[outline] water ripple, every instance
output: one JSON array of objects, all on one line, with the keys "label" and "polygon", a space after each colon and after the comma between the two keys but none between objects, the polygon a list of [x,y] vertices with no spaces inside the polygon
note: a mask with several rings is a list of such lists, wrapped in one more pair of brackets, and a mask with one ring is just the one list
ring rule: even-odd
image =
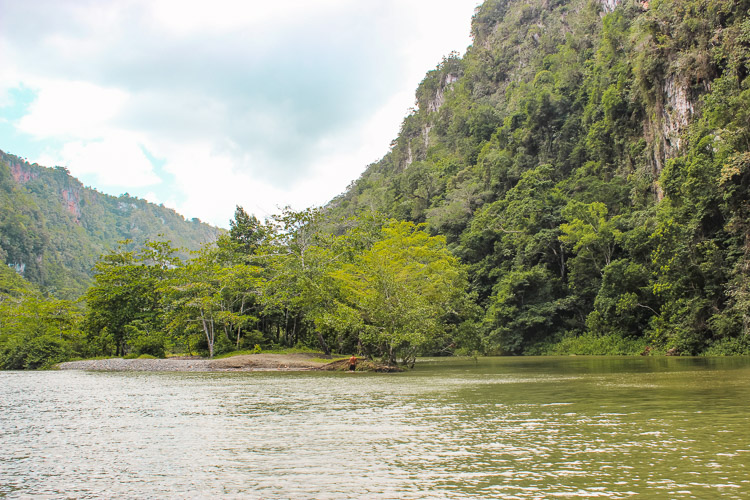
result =
[{"label": "water ripple", "polygon": [[572,374],[555,365],[548,374],[536,364],[532,369],[510,363],[441,369],[427,365],[410,374],[347,377],[339,374],[302,373],[222,374],[42,372],[38,373],[0,372],[0,495],[10,498],[49,497],[100,498],[186,497],[299,498],[518,498],[628,498],[634,495],[679,498],[750,498],[747,458],[750,451],[750,369],[692,371],[644,370],[602,370],[584,373],[579,359]]}]

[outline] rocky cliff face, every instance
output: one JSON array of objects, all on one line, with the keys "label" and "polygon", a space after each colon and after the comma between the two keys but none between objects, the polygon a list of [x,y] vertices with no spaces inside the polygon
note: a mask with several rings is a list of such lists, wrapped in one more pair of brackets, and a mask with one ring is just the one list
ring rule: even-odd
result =
[{"label": "rocky cliff face", "polygon": [[[750,239],[746,213],[750,196],[750,118],[750,0],[484,0],[471,23],[474,42],[463,57],[447,59],[427,75],[417,90],[418,108],[406,118],[389,154],[373,165],[329,208],[337,216],[373,209],[395,218],[423,223],[442,236],[466,266],[487,326],[485,341],[517,353],[543,339],[568,338],[572,331],[646,339],[695,353],[719,339],[748,337]],[[634,298],[625,314],[625,297]]]},{"label": "rocky cliff face", "polygon": [[[417,108],[405,120],[388,156],[370,168],[379,175],[401,176],[387,199],[401,200],[402,206],[448,203],[453,189],[482,194],[482,199],[493,199],[497,194],[479,186],[512,183],[518,174],[539,164],[553,163],[561,172],[576,168],[598,158],[619,175],[629,172],[642,179],[643,196],[659,201],[664,196],[657,181],[667,162],[684,153],[686,131],[700,114],[701,96],[710,91],[711,71],[692,77],[679,68],[712,65],[705,52],[725,35],[698,31],[705,28],[689,9],[673,13],[680,3],[652,5],[644,0],[486,0],[477,10],[472,23],[473,44],[463,57],[453,54],[427,74],[417,90]],[[445,164],[482,169],[482,182],[446,178],[435,184],[435,178],[445,176]],[[439,185],[440,201],[426,201],[418,185]],[[606,116],[591,111],[601,104],[605,97],[617,96]],[[586,138],[575,152],[563,145],[575,136]],[[402,211],[411,215],[427,213],[413,208]],[[682,18],[691,18],[687,24],[680,24]],[[696,31],[692,38],[683,32]]]},{"label": "rocky cliff face", "polygon": [[80,190],[74,189],[62,189],[61,194],[65,208],[73,216],[76,223],[80,224],[81,210],[80,204],[81,200],[81,194]]},{"label": "rocky cliff face", "polygon": [[10,163],[11,173],[15,181],[20,184],[24,184],[34,179],[38,178],[38,173],[31,170],[28,163],[24,162],[14,161]]},{"label": "rocky cliff face", "polygon": [[604,13],[612,13],[621,2],[621,0],[599,0],[599,2],[601,6]]},{"label": "rocky cliff face", "polygon": [[438,111],[445,101],[445,91],[460,78],[458,74],[448,73],[441,81],[433,98],[429,101],[428,112],[434,113]]},{"label": "rocky cliff face", "polygon": [[[69,171],[61,166],[51,170],[62,178],[62,182],[56,184],[57,189],[56,194],[59,198],[60,202],[65,209],[73,218],[76,223],[80,225],[81,209],[81,201],[84,188],[81,183],[69,175]],[[39,179],[40,175],[44,175],[46,169],[35,164],[33,165],[23,161],[9,161],[12,176],[16,183],[22,186]]]},{"label": "rocky cliff face", "polygon": [[663,103],[660,107],[660,111],[655,117],[654,126],[658,128],[655,162],[657,173],[661,172],[665,161],[678,155],[682,145],[682,136],[690,123],[695,111],[694,101],[687,87],[677,75],[671,75],[666,80],[661,90]]}]

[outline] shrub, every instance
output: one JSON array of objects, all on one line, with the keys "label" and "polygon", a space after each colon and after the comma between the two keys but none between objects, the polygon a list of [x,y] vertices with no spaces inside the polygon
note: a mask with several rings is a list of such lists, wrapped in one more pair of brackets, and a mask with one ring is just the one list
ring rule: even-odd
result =
[{"label": "shrub", "polygon": [[142,335],[129,342],[132,349],[130,354],[134,355],[135,358],[143,355],[149,355],[155,358],[162,358],[166,357],[166,340],[163,335],[155,334],[150,335]]},{"label": "shrub", "polygon": [[6,345],[0,353],[0,368],[10,370],[31,369],[47,369],[58,363],[65,361],[71,357],[70,347],[61,338],[47,335],[36,337],[28,336],[16,339],[13,343]]},{"label": "shrub", "polygon": [[240,350],[244,350],[253,349],[257,344],[262,344],[264,340],[263,333],[257,330],[253,330],[244,333],[240,340],[238,348]]},{"label": "shrub", "polygon": [[582,355],[636,355],[641,353],[646,349],[647,341],[642,338],[635,339],[627,338],[614,334],[599,336],[589,333],[578,336],[566,336],[559,342],[550,346],[544,354],[555,355],[567,355],[571,354]]},{"label": "shrub", "polygon": [[722,356],[745,355],[750,355],[750,338],[743,336],[738,338],[726,338],[716,341],[703,352],[702,355],[709,356]]}]

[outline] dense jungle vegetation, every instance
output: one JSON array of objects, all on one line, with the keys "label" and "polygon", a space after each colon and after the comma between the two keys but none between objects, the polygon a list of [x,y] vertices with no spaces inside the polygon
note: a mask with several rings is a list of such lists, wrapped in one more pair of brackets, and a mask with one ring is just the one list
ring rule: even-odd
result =
[{"label": "dense jungle vegetation", "polygon": [[0,325],[0,360],[5,368],[41,368],[74,356],[146,355],[162,357],[168,352],[216,354],[230,351],[285,346],[314,346],[325,351],[356,351],[394,363],[399,360],[410,365],[419,352],[438,350],[467,334],[461,320],[474,306],[466,297],[466,275],[457,259],[447,250],[443,236],[430,236],[421,225],[369,216],[353,219],[339,236],[323,230],[327,221],[320,210],[286,211],[263,224],[238,206],[229,235],[222,235],[215,245],[208,245],[186,262],[175,256],[176,249],[166,242],[148,242],[138,251],[128,250],[129,241],[98,260],[94,282],[83,297],[85,308],[42,296],[11,270],[4,270],[1,283],[3,321]]},{"label": "dense jungle vegetation", "polygon": [[473,43],[463,58],[453,53],[427,75],[416,91],[416,108],[406,117],[390,151],[324,209],[282,213],[262,224],[238,206],[230,232],[189,260],[176,259],[172,245],[153,238],[137,250],[126,245],[104,254],[82,304],[61,301],[34,288],[8,269],[0,274],[0,361],[5,368],[33,368],[73,356],[163,354],[166,350],[221,352],[258,347],[304,345],[409,361],[419,354],[485,353],[490,354],[749,354],[750,342],[750,0],[623,0],[488,0],[477,9],[472,25]]},{"label": "dense jungle vegetation", "polygon": [[686,354],[747,352],[750,348],[748,184],[750,180],[750,65],[750,2],[717,0],[595,2],[591,1],[488,1],[478,9],[472,24],[474,42],[464,57],[451,56],[427,76],[417,90],[417,109],[406,118],[390,153],[374,165],[331,205],[338,214],[373,208],[396,218],[426,223],[432,233],[446,235],[450,250],[467,266],[472,290],[483,313],[479,324],[482,350],[505,354],[556,352],[627,353],[650,348]]}]

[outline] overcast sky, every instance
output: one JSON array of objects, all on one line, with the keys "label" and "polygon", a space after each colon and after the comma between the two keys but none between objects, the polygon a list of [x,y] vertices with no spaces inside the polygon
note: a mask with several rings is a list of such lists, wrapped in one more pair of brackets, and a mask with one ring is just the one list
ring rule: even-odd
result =
[{"label": "overcast sky", "polygon": [[128,193],[175,209],[182,214],[227,228],[237,203],[262,219],[286,205],[299,209],[326,203],[386,153],[414,99],[414,90],[425,74],[453,50],[463,54],[470,43],[470,20],[479,0],[286,0],[282,1],[230,0],[0,0],[0,149],[46,166],[65,166],[86,185],[114,195]]}]

